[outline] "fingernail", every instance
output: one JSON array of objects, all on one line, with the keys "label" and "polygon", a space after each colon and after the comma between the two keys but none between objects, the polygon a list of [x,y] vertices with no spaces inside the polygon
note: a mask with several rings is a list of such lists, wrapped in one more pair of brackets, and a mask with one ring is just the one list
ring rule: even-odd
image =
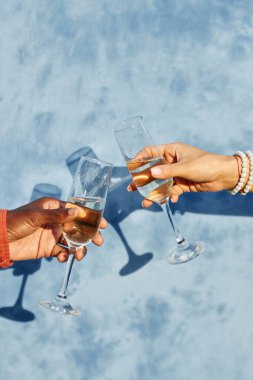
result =
[{"label": "fingernail", "polygon": [[162,170],[159,168],[155,168],[157,167],[151,169],[152,176],[153,175],[158,175],[162,174]]},{"label": "fingernail", "polygon": [[132,190],[130,185],[127,186],[127,191],[129,192],[133,191]]},{"label": "fingernail", "polygon": [[78,211],[77,208],[69,208],[68,210],[68,214],[73,216],[73,215],[77,214]]}]

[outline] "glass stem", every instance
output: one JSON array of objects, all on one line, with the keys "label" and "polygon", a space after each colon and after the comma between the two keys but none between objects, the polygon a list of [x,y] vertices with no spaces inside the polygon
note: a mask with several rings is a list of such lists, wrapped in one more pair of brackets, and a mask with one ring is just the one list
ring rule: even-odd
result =
[{"label": "glass stem", "polygon": [[180,246],[188,244],[187,240],[181,235],[178,228],[175,223],[174,218],[171,211],[169,204],[169,202],[167,202],[165,203],[160,205],[163,210],[168,217],[172,226],[174,232],[176,237],[177,244]]},{"label": "glass stem", "polygon": [[136,254],[132,249],[128,243],[128,242],[125,237],[119,224],[120,223],[114,223],[113,226],[121,239],[122,242],[124,246],[125,247],[128,254],[130,260],[130,257],[136,256]]},{"label": "glass stem", "polygon": [[57,296],[58,298],[67,300],[67,289],[71,272],[75,257],[74,254],[71,254],[69,257],[67,264],[67,267],[64,278],[60,291]]}]

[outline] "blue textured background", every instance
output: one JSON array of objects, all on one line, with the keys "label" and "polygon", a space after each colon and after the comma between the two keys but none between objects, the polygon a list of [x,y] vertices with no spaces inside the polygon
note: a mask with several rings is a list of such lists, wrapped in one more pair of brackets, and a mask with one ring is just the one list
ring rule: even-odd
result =
[{"label": "blue textured background", "polygon": [[[98,157],[112,162],[117,167],[125,165],[111,133],[112,126],[126,118],[141,114],[157,142],[184,141],[216,152],[231,153],[238,149],[252,149],[253,95],[253,3],[249,0],[114,1],[72,0],[28,1],[0,0],[0,174],[1,180],[0,207],[10,209],[30,201],[35,184],[42,183],[58,185],[65,200],[71,183],[71,174],[64,160],[74,151],[84,146],[90,146]],[[174,211],[182,232],[191,239],[205,239],[209,248],[205,255],[185,265],[174,267],[167,264],[166,257],[174,242],[173,233],[164,215],[155,207],[150,211],[141,210],[137,195],[132,202],[125,191],[127,180],[120,183],[120,192],[114,194],[110,204],[113,215],[110,226],[104,234],[106,242],[101,250],[91,245],[86,260],[74,267],[69,289],[71,299],[83,312],[81,318],[63,318],[38,308],[38,300],[55,295],[63,276],[64,266],[54,261],[45,261],[0,271],[0,308],[14,305],[25,273],[29,276],[24,290],[23,309],[29,310],[35,320],[22,322],[0,318],[0,379],[96,380],[184,380],[189,379],[214,380],[253,380],[252,348],[253,344],[252,305],[253,274],[252,198],[233,199],[225,194],[184,196]],[[128,260],[127,254],[153,252],[153,259],[137,271],[124,276],[119,273]],[[126,240],[125,247],[117,229],[119,222]],[[113,180],[118,181],[126,174],[121,168]]]}]

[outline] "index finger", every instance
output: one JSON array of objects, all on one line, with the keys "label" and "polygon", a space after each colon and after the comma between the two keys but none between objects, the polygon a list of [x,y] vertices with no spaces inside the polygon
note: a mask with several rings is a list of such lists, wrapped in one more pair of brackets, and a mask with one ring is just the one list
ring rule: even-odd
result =
[{"label": "index finger", "polygon": [[36,208],[45,209],[51,209],[64,208],[66,203],[56,198],[48,197],[43,197],[29,203],[18,208],[18,210],[28,210]]},{"label": "index finger", "polygon": [[144,159],[159,157],[162,153],[159,148],[158,146],[147,146],[142,149],[142,150],[137,153],[134,159],[134,160],[139,159],[141,159],[146,158]]}]

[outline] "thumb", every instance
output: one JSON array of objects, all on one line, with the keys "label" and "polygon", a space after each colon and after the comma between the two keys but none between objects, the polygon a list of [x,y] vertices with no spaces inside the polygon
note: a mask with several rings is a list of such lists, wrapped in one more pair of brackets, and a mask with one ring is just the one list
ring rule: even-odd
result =
[{"label": "thumb", "polygon": [[[36,226],[41,226],[47,224],[61,224],[75,220],[79,215],[80,213],[79,209],[76,207],[71,207],[73,208],[69,208],[47,209],[40,209],[32,211],[32,213],[31,218]],[[84,213],[85,213],[83,209],[82,211],[82,217],[85,217]]]},{"label": "thumb", "polygon": [[175,163],[173,164],[168,164],[157,166],[151,169],[151,173],[154,178],[163,179],[165,179],[175,177],[181,177],[186,178],[187,176],[187,166],[184,164],[179,163]]}]

